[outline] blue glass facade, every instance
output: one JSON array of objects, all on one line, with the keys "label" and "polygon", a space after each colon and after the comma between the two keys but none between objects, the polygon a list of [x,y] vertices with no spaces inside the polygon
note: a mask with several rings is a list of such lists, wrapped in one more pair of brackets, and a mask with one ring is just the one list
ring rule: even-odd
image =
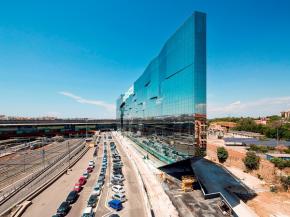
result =
[{"label": "blue glass facade", "polygon": [[190,155],[194,155],[194,148],[206,149],[206,139],[204,135],[206,114],[206,14],[199,12],[194,12],[176,32],[170,37],[161,50],[158,56],[151,61],[143,73],[134,83],[130,89],[117,100],[117,117],[121,128],[125,131],[131,132],[131,135],[139,138],[143,137],[150,140],[159,141],[162,146],[166,145],[171,146],[176,150],[185,145],[187,148],[180,148],[181,152]]}]

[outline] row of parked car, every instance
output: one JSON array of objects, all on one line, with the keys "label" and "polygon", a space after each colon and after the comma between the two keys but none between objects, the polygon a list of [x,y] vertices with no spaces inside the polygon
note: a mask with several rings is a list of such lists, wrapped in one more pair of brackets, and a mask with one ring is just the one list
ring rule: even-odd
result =
[{"label": "row of parked car", "polygon": [[114,209],[118,211],[122,209],[123,207],[122,203],[126,201],[127,199],[125,194],[124,185],[125,178],[124,177],[122,170],[123,165],[121,157],[118,151],[114,142],[110,142],[110,147],[112,155],[112,171],[111,182],[112,186],[111,188],[113,193],[111,202],[110,200],[109,202],[109,206]]},{"label": "row of parked car", "polygon": [[107,146],[105,142],[104,145],[104,152],[102,161],[102,165],[100,173],[96,182],[93,188],[93,190],[87,202],[87,207],[84,209],[82,217],[94,217],[93,208],[97,206],[96,205],[101,194],[102,189],[105,182],[105,177],[107,166]]},{"label": "row of parked car", "polygon": [[94,160],[90,160],[88,164],[88,166],[82,175],[78,180],[78,182],[74,185],[73,189],[68,195],[65,201],[61,203],[61,204],[57,210],[57,213],[52,217],[62,217],[66,215],[68,215],[67,214],[71,208],[71,204],[75,203],[79,196],[79,192],[81,191],[83,187],[86,183],[88,178],[89,178],[90,174],[93,170],[95,166],[95,164]]}]

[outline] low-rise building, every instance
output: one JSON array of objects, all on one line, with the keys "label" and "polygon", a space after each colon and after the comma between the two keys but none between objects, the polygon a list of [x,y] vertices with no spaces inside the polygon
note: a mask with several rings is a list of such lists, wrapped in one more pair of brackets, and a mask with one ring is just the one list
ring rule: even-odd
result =
[{"label": "low-rise building", "polygon": [[274,158],[280,158],[284,160],[290,160],[290,154],[273,153],[267,153],[266,156],[267,160],[270,160]]}]

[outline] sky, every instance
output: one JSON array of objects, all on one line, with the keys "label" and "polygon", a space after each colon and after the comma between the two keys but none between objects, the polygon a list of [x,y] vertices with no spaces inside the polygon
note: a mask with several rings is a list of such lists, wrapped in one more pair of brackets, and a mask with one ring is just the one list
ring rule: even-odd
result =
[{"label": "sky", "polygon": [[283,110],[290,109],[290,0],[173,0],[169,1],[161,0],[52,0],[18,0],[0,1],[0,114],[18,116],[55,116],[65,118],[83,117],[96,118],[115,118],[115,102],[120,93],[125,92],[141,74],[151,60],[157,55],[166,41],[185,20],[195,11],[207,12],[207,104],[209,117],[236,116],[262,116],[276,114]]}]

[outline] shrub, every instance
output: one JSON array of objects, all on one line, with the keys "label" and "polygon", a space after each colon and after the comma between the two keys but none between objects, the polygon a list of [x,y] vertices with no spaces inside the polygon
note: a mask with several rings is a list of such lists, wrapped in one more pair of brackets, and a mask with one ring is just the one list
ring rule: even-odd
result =
[{"label": "shrub", "polygon": [[270,160],[275,166],[276,167],[282,170],[283,169],[286,167],[290,167],[290,160],[286,160],[279,158],[273,158]]},{"label": "shrub", "polygon": [[270,160],[275,166],[276,167],[280,169],[284,169],[285,167],[285,161],[283,159],[279,158],[273,158]]},{"label": "shrub", "polygon": [[263,177],[259,174],[257,174],[257,177],[261,180],[263,180]]},{"label": "shrub", "polygon": [[257,153],[250,151],[249,150],[246,154],[246,156],[243,160],[244,164],[248,170],[255,170],[259,168],[260,161],[260,157],[255,154]]},{"label": "shrub", "polygon": [[227,160],[228,156],[228,151],[223,147],[218,147],[217,150],[217,155],[219,162],[223,163]]},{"label": "shrub", "polygon": [[289,189],[290,183],[290,176],[282,176],[280,180],[282,184],[282,185],[286,191]]},{"label": "shrub", "polygon": [[194,156],[197,157],[204,157],[206,154],[205,150],[201,148],[196,148],[195,151]]},{"label": "shrub", "polygon": [[278,190],[276,186],[275,185],[271,185],[270,188],[270,192],[278,193],[277,192]]}]

